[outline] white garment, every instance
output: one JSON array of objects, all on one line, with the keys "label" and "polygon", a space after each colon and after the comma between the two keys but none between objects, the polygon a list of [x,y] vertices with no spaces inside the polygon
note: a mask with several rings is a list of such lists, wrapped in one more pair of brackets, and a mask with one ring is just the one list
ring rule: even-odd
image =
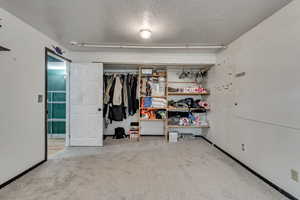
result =
[{"label": "white garment", "polygon": [[163,98],[152,98],[152,103],[155,102],[163,103],[166,104],[167,102],[167,100]]},{"label": "white garment", "polygon": [[115,82],[114,92],[113,97],[113,105],[121,105],[122,103],[122,84],[120,80],[120,77],[117,76]]}]

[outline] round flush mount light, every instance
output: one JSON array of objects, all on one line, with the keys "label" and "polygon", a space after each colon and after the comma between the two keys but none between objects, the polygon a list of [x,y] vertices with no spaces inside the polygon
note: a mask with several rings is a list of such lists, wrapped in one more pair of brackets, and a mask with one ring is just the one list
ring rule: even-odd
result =
[{"label": "round flush mount light", "polygon": [[141,28],[140,33],[141,38],[145,39],[149,39],[150,38],[152,34],[151,30],[147,29],[142,29]]}]

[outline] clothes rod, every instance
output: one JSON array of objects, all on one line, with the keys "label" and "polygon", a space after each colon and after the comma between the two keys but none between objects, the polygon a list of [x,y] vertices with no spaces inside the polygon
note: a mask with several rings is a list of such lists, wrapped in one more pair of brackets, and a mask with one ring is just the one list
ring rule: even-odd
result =
[{"label": "clothes rod", "polygon": [[130,74],[134,74],[135,75],[139,73],[136,71],[121,72],[108,71],[104,71],[104,74],[108,75],[119,74],[124,74],[125,75]]},{"label": "clothes rod", "polygon": [[190,45],[172,46],[161,46],[135,45],[111,45],[92,43],[83,43],[71,42],[71,45],[79,47],[94,48],[112,48],[137,49],[224,49],[227,47],[223,45]]},{"label": "clothes rod", "polygon": [[126,72],[128,73],[122,72],[123,73],[113,72],[105,72],[104,75],[115,75],[113,74],[120,75],[125,75],[129,74],[138,75],[138,73]]},{"label": "clothes rod", "polygon": [[105,68],[103,72],[106,73],[128,73],[137,72],[140,70],[136,69],[138,70],[105,70]]}]

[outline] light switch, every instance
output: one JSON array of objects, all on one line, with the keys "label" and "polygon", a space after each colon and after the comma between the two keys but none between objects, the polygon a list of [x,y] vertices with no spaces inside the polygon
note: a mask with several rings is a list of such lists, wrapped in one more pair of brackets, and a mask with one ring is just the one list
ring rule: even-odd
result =
[{"label": "light switch", "polygon": [[234,76],[237,77],[241,77],[246,75],[246,72],[241,72],[239,73],[238,73]]},{"label": "light switch", "polygon": [[39,94],[38,97],[38,103],[43,103],[43,95]]},{"label": "light switch", "polygon": [[295,181],[295,182],[299,182],[298,171],[297,171],[293,169],[291,169],[291,179]]}]

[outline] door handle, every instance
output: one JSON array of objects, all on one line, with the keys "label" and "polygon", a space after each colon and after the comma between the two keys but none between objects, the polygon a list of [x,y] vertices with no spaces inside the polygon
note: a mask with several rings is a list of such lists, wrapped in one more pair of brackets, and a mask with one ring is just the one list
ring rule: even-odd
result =
[{"label": "door handle", "polygon": [[101,111],[103,110],[100,108],[98,108],[99,113]]}]

